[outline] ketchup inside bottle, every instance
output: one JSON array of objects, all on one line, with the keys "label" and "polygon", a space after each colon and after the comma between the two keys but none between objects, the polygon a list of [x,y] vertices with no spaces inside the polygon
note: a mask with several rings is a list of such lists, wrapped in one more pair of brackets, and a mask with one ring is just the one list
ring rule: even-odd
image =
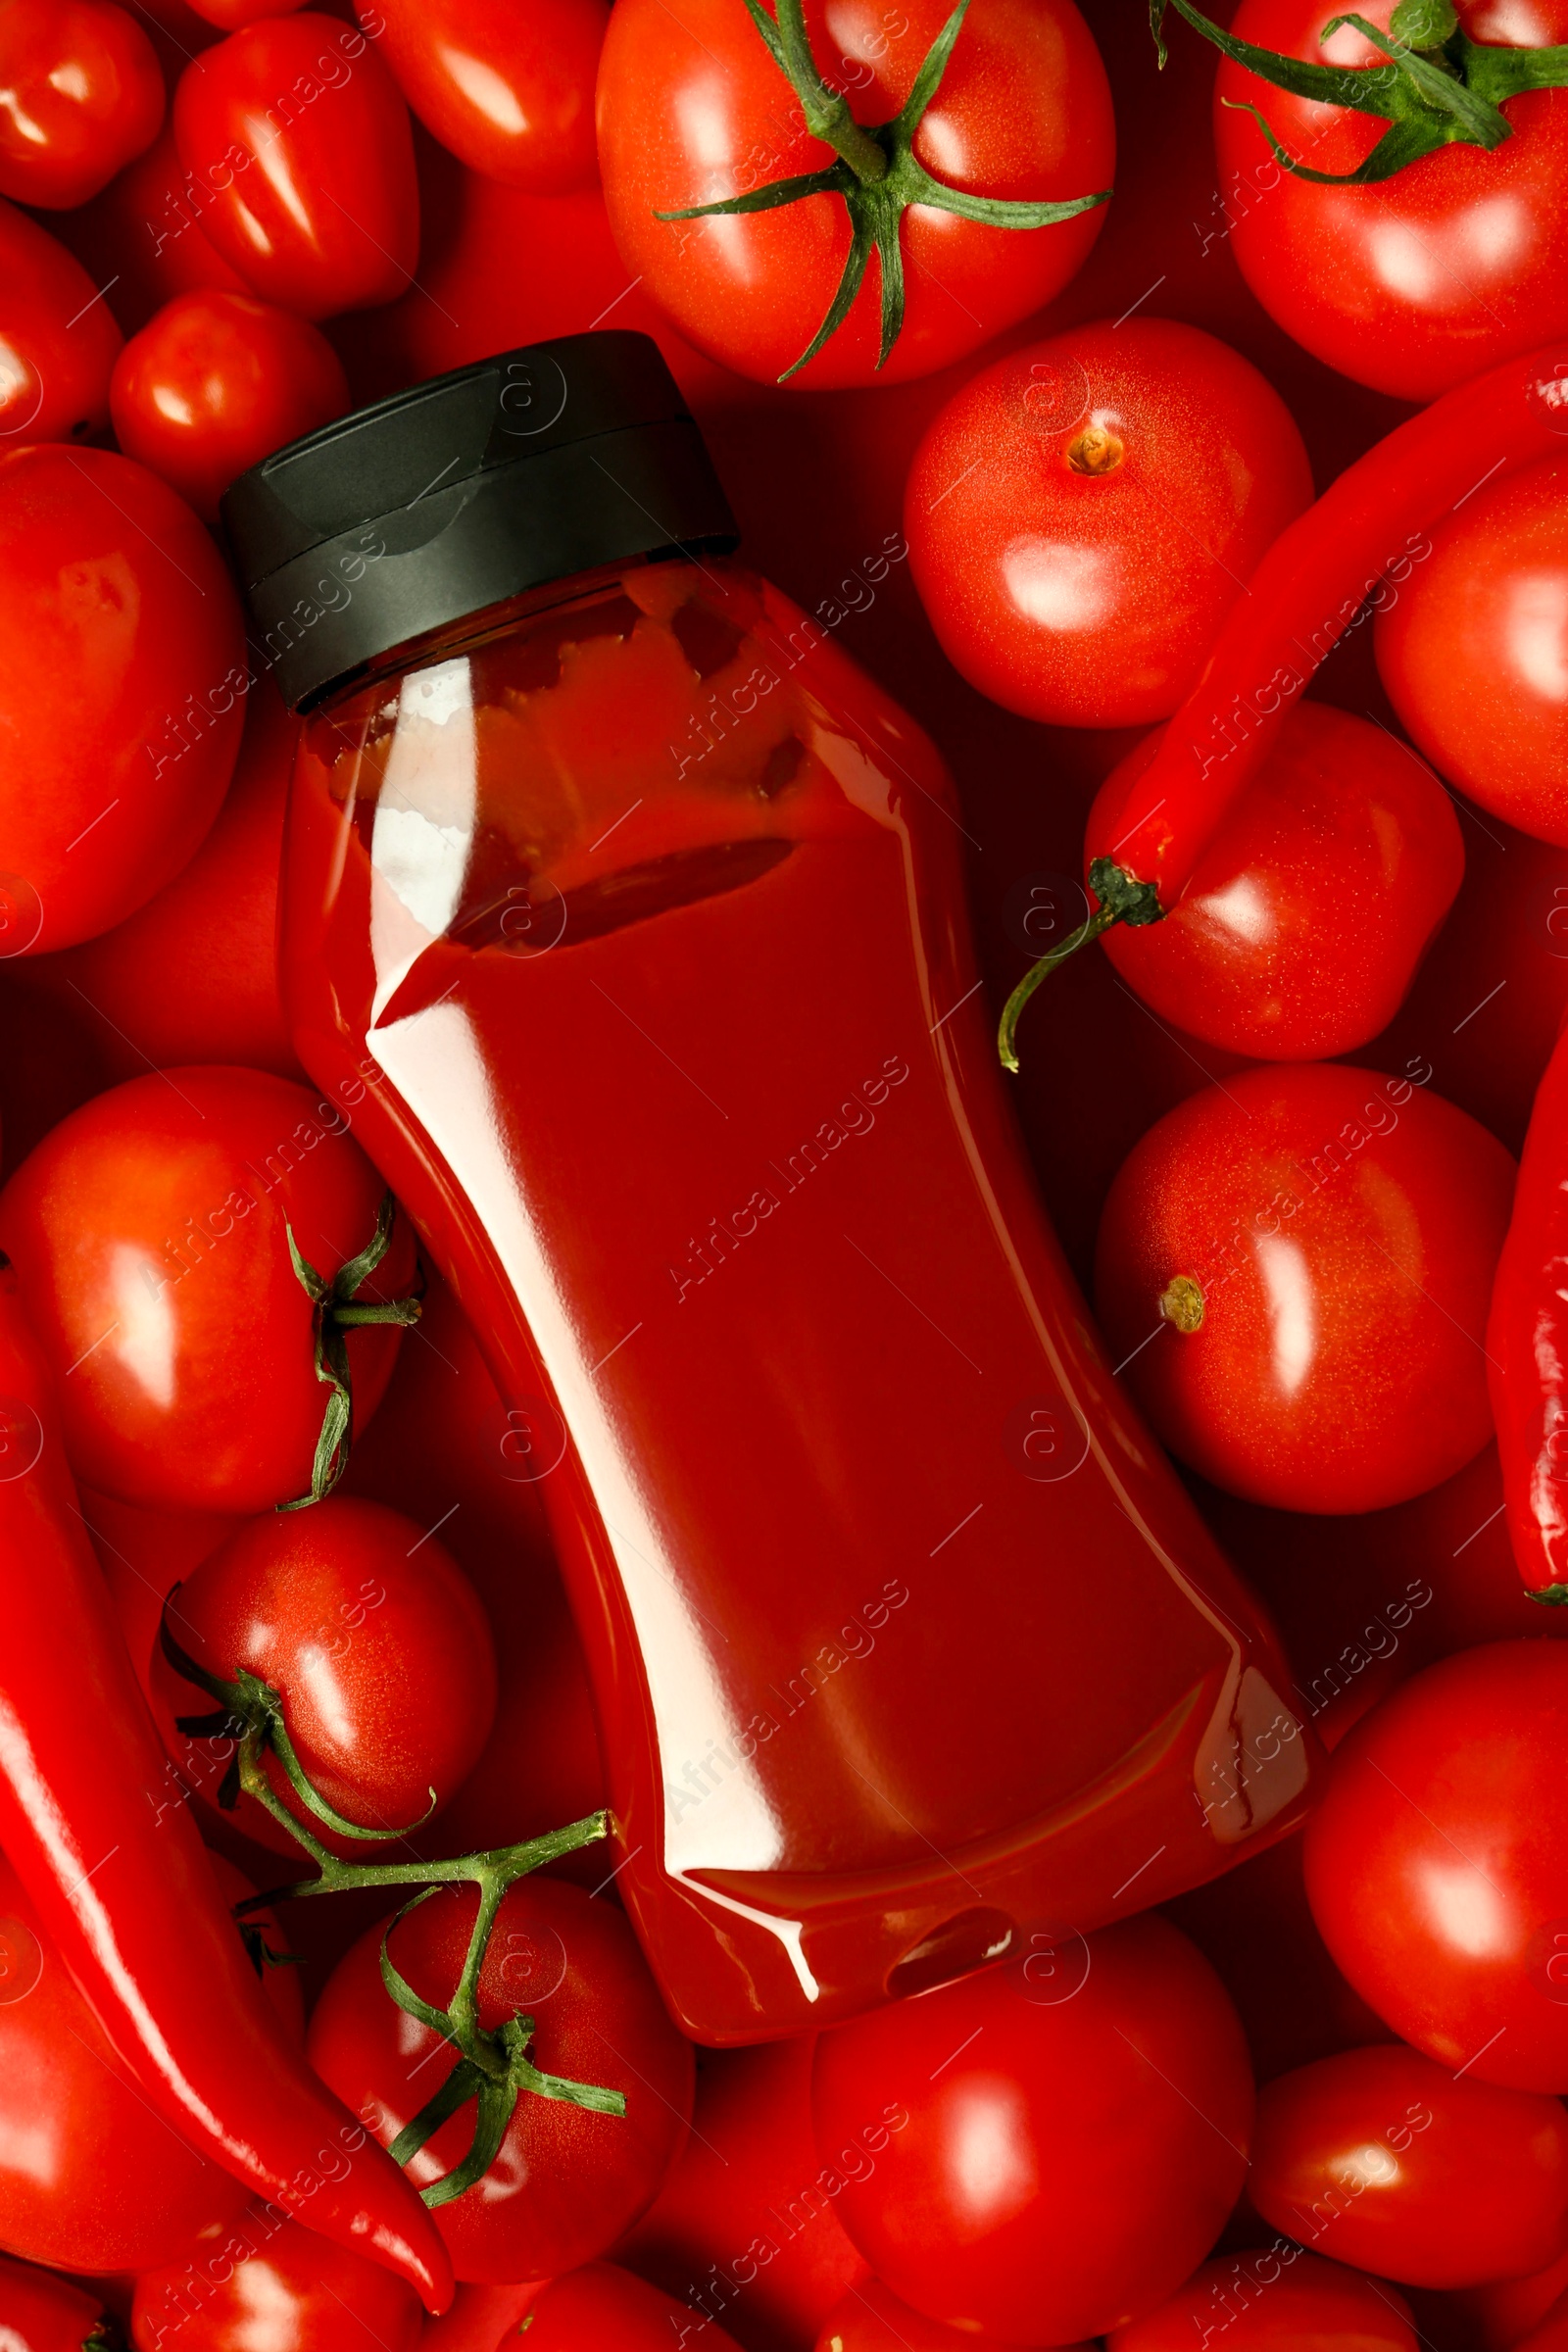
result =
[{"label": "ketchup inside bottle", "polygon": [[507,1399],[514,1467],[541,1480],[595,1684],[626,1900],[674,2013],[698,2039],[721,2043],[803,2030],[1002,1955],[1051,1974],[1061,1939],[1203,1880],[1299,1810],[1308,1756],[1267,1631],[1121,1396],[1035,1198],[1004,1102],[963,909],[957,809],[942,762],[912,724],[777,591],[718,559],[631,564],[525,597],[400,653],[311,715],[295,772],[287,861],[284,972],[299,1051],[319,1084],[335,1088],[475,1325]]}]

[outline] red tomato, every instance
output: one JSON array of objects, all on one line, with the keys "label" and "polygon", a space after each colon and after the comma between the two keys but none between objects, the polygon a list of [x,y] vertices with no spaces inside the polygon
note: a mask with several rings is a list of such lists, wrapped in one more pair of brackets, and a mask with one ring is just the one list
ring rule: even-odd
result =
[{"label": "red tomato", "polygon": [[164,117],[165,89],[155,50],[133,16],[109,0],[10,0],[0,14],[0,194],[45,209],[68,209],[85,202],[155,139]]},{"label": "red tomato", "polygon": [[829,2309],[869,2272],[837,2219],[836,2202],[850,2175],[836,2163],[824,2166],[817,2155],[810,2105],[814,2034],[753,2047],[701,2052],[692,2134],[655,2202],[616,2251],[619,2261],[681,2300],[701,2281],[697,2315],[727,2322],[752,2343],[793,2347],[811,2339]]},{"label": "red tomato", "polygon": [[[965,2345],[981,2352],[999,2340],[954,2329],[914,2312],[878,2280],[868,2278],[859,2286],[852,2287],[828,2315],[816,2338],[815,2352],[961,2352]],[[1089,2345],[1063,2348],[1063,2352],[1093,2352]]]},{"label": "red tomato", "polygon": [[[627,2112],[619,2119],[523,2091],[498,2156],[478,2185],[435,2209],[459,2278],[497,2284],[552,2276],[607,2251],[650,2203],[683,2143],[694,2100],[693,2049],[670,2022],[628,1925],[618,1909],[558,1880],[529,1877],[514,1884],[502,1904],[479,1978],[478,2022],[489,2033],[519,2012],[537,2021],[528,2056],[543,2072],[621,2091]],[[329,1980],[312,2018],[308,2048],[315,2069],[388,2146],[440,2086],[440,2036],[394,2005],[381,1981],[379,1956],[387,1923],[381,1921],[353,1947]],[[475,1889],[443,1887],[392,1930],[388,1949],[395,1965],[421,1999],[443,2005],[452,1999],[475,1916]],[[469,2150],[475,2116],[471,2101],[445,2124],[404,2169],[421,2188],[456,2168]]]},{"label": "red tomato", "polygon": [[114,2050],[59,1957],[9,1864],[0,1859],[0,2244],[28,2260],[89,2273],[136,2270],[172,2259],[197,2233],[222,2225],[243,2203],[243,2191],[220,2167],[193,2154],[151,2107]]},{"label": "red tomato", "polygon": [[1259,2214],[1280,2232],[1344,2262],[1401,2282],[1436,2287],[1464,2286],[1541,2269],[1568,2246],[1568,2116],[1556,2100],[1455,2075],[1401,2044],[1388,2043],[1337,2055],[1274,2080],[1260,2090],[1249,2196]]},{"label": "red tomato", "polygon": [[610,19],[605,0],[531,0],[525,9],[504,0],[362,0],[361,22],[381,40],[383,56],[413,111],[441,143],[473,170],[533,194],[553,196],[592,184],[597,176],[593,98],[599,60]]},{"label": "red tomato", "polygon": [[1403,724],[1441,769],[1483,807],[1543,841],[1568,845],[1568,462],[1551,458],[1481,489],[1434,533],[1433,553],[1375,625],[1379,670]]},{"label": "red tomato", "polygon": [[270,684],[257,682],[246,699],[245,730],[231,784],[213,827],[188,864],[144,906],[112,930],[60,954],[28,960],[27,973],[90,1032],[104,1062],[107,1083],[143,1074],[147,1068],[205,1062],[239,1063],[288,1076],[299,1074],[279,998],[276,964],[276,909],[285,798],[297,728]]},{"label": "red tomato", "polygon": [[56,231],[100,283],[114,282],[111,297],[117,318],[129,332],[145,324],[165,303],[184,292],[203,287],[247,292],[246,281],[220,256],[199,225],[217,194],[183,171],[171,124],[167,123],[155,143],[86,207],[57,219]]},{"label": "red tomato", "polygon": [[102,2303],[57,2276],[0,2257],[0,2318],[13,2352],[93,2352],[110,2341],[108,2318]]},{"label": "red tomato", "polygon": [[[259,1512],[307,1493],[328,1393],[315,1371],[313,1305],[290,1261],[287,1228],[307,1261],[326,1278],[370,1244],[385,1187],[349,1133],[352,1105],[319,1102],[303,1088],[247,1069],[199,1068],[153,1075],[107,1092],[60,1123],[0,1194],[0,1246],[14,1260],[31,1321],[60,1378],[68,1450],[80,1477],[103,1492],[156,1507]],[[387,1383],[400,1335],[396,1328],[361,1327],[347,1337],[357,1418],[368,1418]],[[382,1301],[406,1297],[414,1274],[414,1245],[400,1216],[386,1255],[358,1296]]]},{"label": "red tomato", "polygon": [[351,399],[341,364],[325,338],[305,320],[243,294],[212,290],[178,296],[125,346],[115,368],[110,395],[116,433],[122,450],[168,481],[210,522],[218,521],[220,496],[240,473],[287,443],[347,412]]},{"label": "red tomato", "polygon": [[905,528],[914,581],[941,644],[962,675],[1002,707],[1050,723],[1077,726],[1136,725],[1169,716],[1197,676],[1221,619],[1271,541],[1311,501],[1312,483],[1302,439],[1279,396],[1242,356],[1189,324],[1141,318],[1124,323],[1097,322],[1012,354],[974,376],[940,412],[915,452],[905,497]]},{"label": "red tomato", "polygon": [[[310,1510],[247,1522],[183,1582],[167,1614],[170,1634],[187,1656],[225,1683],[242,1668],[278,1691],[289,1740],[312,1789],[340,1816],[375,1833],[420,1825],[462,1785],[484,1746],[496,1708],[496,1666],[490,1631],[477,1595],[437,1539],[401,1514],[376,1503],[334,1495]],[[190,1740],[175,1729],[176,1717],[209,1716],[219,1704],[159,1652],[152,1676],[164,1739],[189,1784],[214,1802],[234,1748],[230,1738]],[[294,1789],[274,1752],[266,1765],[270,1786],[287,1810],[336,1852],[367,1860],[365,1847],[327,1830]],[[254,1798],[242,1794],[232,1812],[236,1827],[265,1845],[298,1857],[298,1845]]]},{"label": "red tomato", "polygon": [[1402,1686],[1345,1743],[1308,1835],[1305,1871],[1314,1916],[1343,1972],[1401,2037],[1471,2078],[1541,2091],[1568,2091],[1568,1808],[1559,1762],[1568,1727],[1568,1656],[1557,1643],[1512,1641],[1470,1650],[1441,1662]]},{"label": "red tomato", "polygon": [[243,625],[231,583],[207,532],[167,486],[126,459],[102,451],[47,445],[0,455],[0,934],[12,955],[64,947],[101,932],[136,909],[186,863],[214,820],[235,759],[246,671]]},{"label": "red tomato", "polygon": [[302,5],[302,0],[190,0],[190,5],[204,21],[226,31],[234,31],[261,20],[291,14]]},{"label": "red tomato", "polygon": [[137,2352],[342,2352],[349,2342],[376,2347],[378,2352],[413,2352],[420,2337],[423,2313],[412,2288],[383,2268],[283,2217],[277,2205],[253,2203],[211,2241],[185,2250],[186,2259],[144,2271],[136,2282],[130,2333]]},{"label": "red tomato", "polygon": [[1112,2333],[1106,2352],[1188,2352],[1221,2333],[1228,2352],[1298,2352],[1306,2345],[1328,2352],[1417,2352],[1418,2334],[1405,2299],[1360,2273],[1324,2260],[1281,2239],[1271,2246],[1217,2258],[1201,2266],[1174,2297],[1146,2319]]},{"label": "red tomato", "polygon": [[1182,1102],[1150,1131],[1122,1166],[1103,1210],[1097,1259],[1096,1296],[1113,1357],[1165,1445],[1223,1489],[1273,1505],[1319,1513],[1365,1511],[1411,1497],[1451,1475],[1484,1446],[1491,1432],[1483,1342],[1493,1273],[1509,1217],[1514,1162],[1486,1129],[1422,1088],[1431,1065],[1417,1063],[1409,1076],[1394,1078],[1333,1064],[1286,1064],[1244,1072]]},{"label": "red tomato", "polygon": [[813,2102],[819,2154],[846,2174],[838,2210],[844,2228],[891,2290],[928,2318],[1014,2342],[1062,2342],[1101,2333],[1159,2304],[1210,2248],[1244,2180],[1254,2094],[1240,2023],[1217,1978],[1185,1937],[1149,1914],[1063,1946],[1069,1964],[1048,1975],[1015,1966],[991,1970],[824,2033],[817,2046]]},{"label": "red tomato", "polygon": [[[1296,98],[1227,61],[1219,69],[1214,119],[1218,179],[1210,217],[1198,225],[1207,243],[1227,237],[1250,286],[1271,316],[1309,351],[1358,381],[1420,402],[1552,335],[1568,322],[1568,113],[1553,90],[1525,94],[1503,105],[1515,134],[1491,153],[1469,145],[1448,145],[1375,185],[1328,187],[1301,180],[1278,166],[1255,121],[1233,102],[1257,106],[1288,151],[1330,173],[1357,169],[1388,126],[1382,119]],[[1289,56],[1342,68],[1386,63],[1383,54],[1348,22],[1326,42],[1318,37],[1332,15],[1315,0],[1244,0],[1230,24],[1236,35]],[[1456,0],[1459,23],[1478,41],[1541,46],[1568,42],[1568,9],[1563,0],[1534,0],[1529,8]],[[1387,32],[1395,0],[1375,0],[1361,12],[1370,24]]]},{"label": "red tomato", "polygon": [[254,23],[194,59],[180,79],[172,111],[180,161],[203,195],[202,228],[213,244],[262,297],[309,319],[386,303],[405,290],[418,256],[418,198],[407,110],[389,74],[359,30],[313,12]]},{"label": "red tomato", "polygon": [[[1419,963],[1454,900],[1464,872],[1464,848],[1451,801],[1422,761],[1387,731],[1319,702],[1293,709],[1261,772],[1221,823],[1176,907],[1157,925],[1111,928],[1100,942],[1119,974],[1153,1010],[1196,1037],[1259,1059],[1312,1059],[1346,1053],[1375,1037],[1397,1012]],[[1090,811],[1084,863],[1114,854],[1128,793],[1153,754],[1158,737],[1151,734],[1111,772]]]},{"label": "red tomato", "polygon": [[1538,2327],[1521,2340],[1520,2352],[1568,2352],[1568,2296],[1564,2296],[1549,2309]]},{"label": "red tomato", "polygon": [[512,2339],[524,2331],[528,2315],[546,2287],[536,2281],[507,2286],[491,2286],[475,2283],[460,2284],[452,2308],[441,2319],[428,2321],[418,2340],[420,2352],[501,2352],[504,2346],[511,2352]]},{"label": "red tomato", "polygon": [[689,2305],[680,2305],[611,2264],[596,2263],[551,2282],[532,2307],[528,2328],[528,2352],[677,2352],[690,2338],[708,2352],[738,2352],[733,2338],[718,2326],[693,2321]]},{"label": "red tomato", "polygon": [[0,201],[0,441],[78,441],[108,424],[110,372],[122,343],[118,325],[87,274],[63,245],[16,208]]},{"label": "red tomato", "polygon": [[1561,2296],[1568,2292],[1568,2252],[1543,2270],[1519,2278],[1494,2283],[1467,2291],[1459,2300],[1475,2325],[1481,2352],[1511,2352],[1545,2319]]},{"label": "red tomato", "polygon": [[[828,315],[851,248],[845,202],[832,193],[750,215],[669,221],[656,215],[739,194],[833,164],[832,150],[808,133],[789,85],[747,14],[727,0],[620,0],[612,17],[598,82],[599,156],[612,225],[625,264],[691,341],[743,375],[770,382],[799,363]],[[985,198],[1062,202],[1109,188],[1113,165],[1113,127],[1102,65],[1073,0],[992,0],[966,17],[937,92],[914,137],[915,159],[944,183]],[[1036,230],[1012,230],[921,206],[901,221],[908,308],[882,380],[921,375],[961,357],[1056,295],[1081,266],[1100,229],[1102,206]],[[908,100],[923,60],[951,13],[946,0],[913,0],[892,9],[881,0],[807,0],[806,22],[818,67],[844,86],[857,122],[887,124]],[[870,382],[881,347],[879,264],[872,265],[846,319],[796,380],[815,388]]]}]

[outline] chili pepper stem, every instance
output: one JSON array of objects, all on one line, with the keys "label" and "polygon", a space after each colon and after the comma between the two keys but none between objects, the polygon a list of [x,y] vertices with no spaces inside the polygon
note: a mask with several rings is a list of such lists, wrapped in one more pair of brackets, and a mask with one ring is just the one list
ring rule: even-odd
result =
[{"label": "chili pepper stem", "polygon": [[1020,1066],[1014,1044],[1019,1018],[1034,993],[1054,970],[1082,948],[1120,921],[1137,928],[1162,918],[1164,912],[1153,885],[1141,881],[1110,858],[1094,859],[1090,869],[1090,886],[1100,904],[1061,945],[1035,962],[1009,995],[999,1023],[998,1049],[1003,1067],[1016,1075]]}]

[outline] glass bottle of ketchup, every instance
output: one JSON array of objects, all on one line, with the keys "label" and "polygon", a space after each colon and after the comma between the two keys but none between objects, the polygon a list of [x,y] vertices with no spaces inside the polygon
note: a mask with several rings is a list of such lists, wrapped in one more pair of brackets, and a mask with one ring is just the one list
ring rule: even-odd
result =
[{"label": "glass bottle of ketchup", "polygon": [[600,332],[516,351],[402,393],[281,451],[236,484],[224,508],[259,633],[303,728],[289,813],[283,934],[284,984],[299,1055],[337,1094],[474,1325],[542,1487],[592,1675],[622,1865],[615,1880],[676,2017],[701,2041],[732,2043],[809,2029],[1009,1952],[1028,1972],[1054,1942],[1194,1886],[1291,1823],[1304,1804],[1310,1754],[1271,1635],[1117,1387],[1036,1198],[1007,1107],[967,933],[952,782],[922,733],[785,596],[728,560],[737,533],[699,435],[651,341]]}]

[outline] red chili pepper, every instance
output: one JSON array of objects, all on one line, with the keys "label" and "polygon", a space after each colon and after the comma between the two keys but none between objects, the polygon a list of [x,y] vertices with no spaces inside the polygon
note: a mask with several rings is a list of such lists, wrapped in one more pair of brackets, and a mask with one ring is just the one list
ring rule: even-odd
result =
[{"label": "red chili pepper", "polygon": [[1489,479],[1568,446],[1568,377],[1559,344],[1514,359],[1446,394],[1365,453],[1276,541],[1225,620],[1201,678],[1174,715],[1124,810],[1124,826],[1112,857],[1097,860],[1090,877],[1100,906],[1059,951],[1033,965],[1004,1007],[998,1041],[1004,1065],[1016,1070],[1013,1037],[1019,1015],[1033,991],[1066,956],[1118,921],[1150,923],[1172,909],[1224,814],[1260,764],[1280,721],[1338,640],[1431,550],[1427,530]]},{"label": "red chili pepper", "polygon": [[0,1266],[0,1841],[76,1980],[143,2089],[187,2140],[322,2233],[380,2261],[410,2281],[431,2309],[444,2309],[454,2291],[446,2249],[415,2190],[286,2041],[225,1909],[140,1692],[75,1503],[44,1365],[23,1318],[13,1273]]}]

